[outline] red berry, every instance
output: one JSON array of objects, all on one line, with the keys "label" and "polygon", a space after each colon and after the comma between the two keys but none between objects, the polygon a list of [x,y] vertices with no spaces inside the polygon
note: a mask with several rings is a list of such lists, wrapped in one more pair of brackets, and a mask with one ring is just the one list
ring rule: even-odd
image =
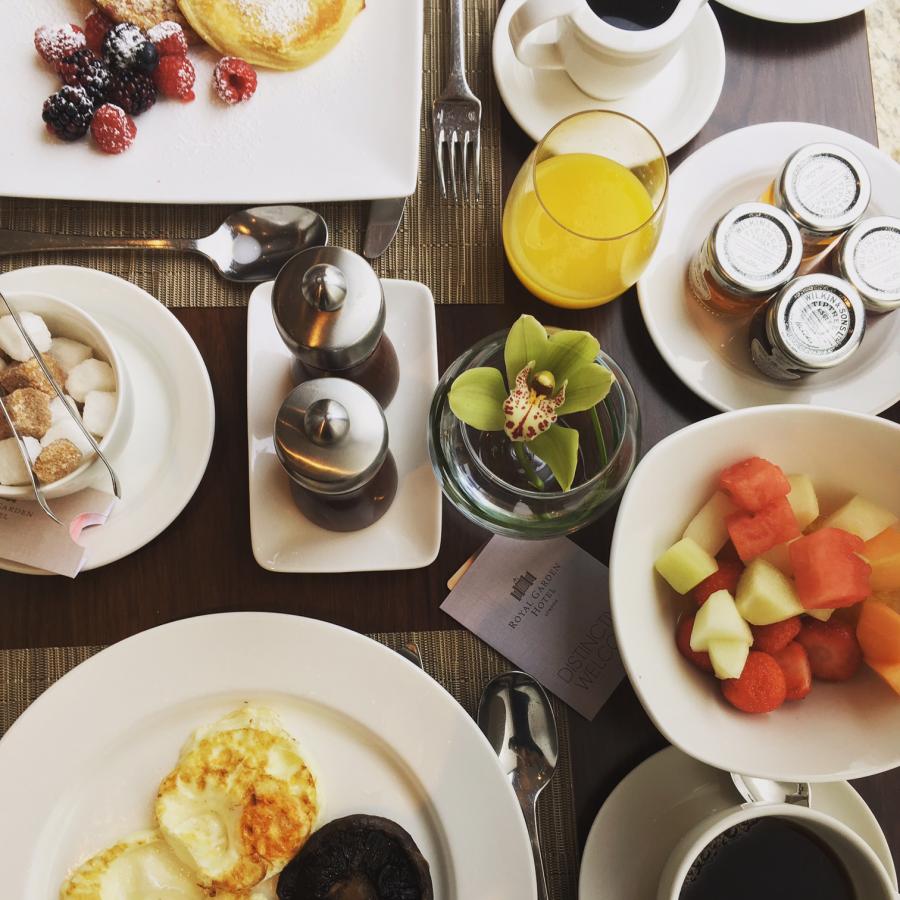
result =
[{"label": "red berry", "polygon": [[180,99],[186,103],[195,99],[195,95],[192,89],[195,81],[196,74],[193,65],[186,56],[162,56],[153,76],[156,86],[163,96]]},{"label": "red berry", "polygon": [[81,28],[73,24],[67,24],[58,26],[41,26],[34,32],[34,41],[35,47],[40,56],[48,63],[55,63],[79,49],[86,46],[86,40],[85,35]]},{"label": "red berry", "polygon": [[774,654],[788,646],[797,636],[801,628],[801,621],[797,615],[786,620],[768,625],[756,626],[750,626],[754,638],[753,649],[775,655]]},{"label": "red berry", "polygon": [[255,92],[257,85],[257,72],[245,61],[236,57],[224,57],[217,64],[214,71],[214,86],[217,94],[224,103],[235,104],[248,100]]},{"label": "red berry", "polygon": [[723,589],[734,595],[738,581],[744,569],[743,564],[735,561],[721,560],[718,570],[698,584],[692,591],[692,596],[698,606],[702,606],[711,594]]},{"label": "red berry", "polygon": [[132,118],[120,107],[110,103],[106,103],[96,110],[91,125],[91,134],[99,149],[108,154],[118,154],[130,147],[136,135],[136,126]]},{"label": "red berry", "polygon": [[794,641],[772,655],[784,674],[786,682],[786,701],[803,699],[810,692],[812,685],[812,675],[808,656],[802,645]]},{"label": "red berry", "polygon": [[181,24],[167,19],[151,27],[147,32],[147,36],[157,49],[160,58],[167,56],[184,56],[188,50],[188,45]]},{"label": "red berry", "polygon": [[720,682],[723,695],[728,702],[741,711],[748,713],[768,713],[780,707],[786,699],[787,685],[784,673],[773,657],[769,654],[757,651],[750,651],[743,671],[739,679],[727,679]]},{"label": "red berry", "polygon": [[853,677],[859,669],[862,659],[861,651],[852,626],[846,623],[833,621],[823,622],[813,619],[807,619],[803,623],[799,634],[796,639],[806,650],[813,676],[818,679],[830,681],[845,681]]},{"label": "red berry", "polygon": [[88,13],[85,19],[84,31],[86,39],[87,45],[94,53],[100,55],[104,38],[114,23],[99,9],[95,8]]},{"label": "red berry", "polygon": [[686,659],[702,670],[708,672],[713,672],[713,668],[708,652],[694,652],[690,646],[690,640],[695,618],[694,613],[680,617],[676,631],[676,644],[679,651]]}]

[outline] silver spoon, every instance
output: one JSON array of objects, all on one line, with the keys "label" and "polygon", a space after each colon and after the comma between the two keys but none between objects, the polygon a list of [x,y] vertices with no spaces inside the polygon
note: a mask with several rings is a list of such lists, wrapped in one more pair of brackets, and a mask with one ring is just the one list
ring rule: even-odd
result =
[{"label": "silver spoon", "polygon": [[783,803],[809,807],[811,800],[811,789],[809,783],[782,782],[734,773],[729,773],[736,788],[747,803]]},{"label": "silver spoon", "polygon": [[488,683],[481,696],[477,716],[479,726],[497,753],[502,768],[509,778],[520,805],[530,837],[537,878],[538,900],[547,900],[548,895],[537,826],[536,800],[555,772],[559,754],[558,733],[550,701],[541,685],[530,676],[520,671],[511,671],[497,676]]},{"label": "silver spoon", "polygon": [[328,230],[324,219],[314,211],[301,206],[279,205],[255,207],[230,214],[213,234],[198,239],[138,238],[107,236],[56,235],[0,229],[0,255],[60,250],[140,249],[198,253],[207,258],[226,279],[239,282],[261,282],[273,279],[285,262],[300,251],[312,246],[324,246],[328,240]]}]

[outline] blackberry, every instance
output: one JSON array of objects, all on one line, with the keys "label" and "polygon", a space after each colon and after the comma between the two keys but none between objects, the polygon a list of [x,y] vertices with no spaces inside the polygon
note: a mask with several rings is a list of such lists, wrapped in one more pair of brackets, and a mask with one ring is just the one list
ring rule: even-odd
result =
[{"label": "blackberry", "polygon": [[56,66],[57,71],[65,85],[82,87],[96,106],[100,105],[104,100],[111,81],[111,74],[105,63],[94,54],[90,49],[82,48],[63,58]]},{"label": "blackberry", "polygon": [[94,113],[94,104],[84,88],[78,86],[64,85],[58,92],[52,95],[44,102],[42,116],[48,130],[64,141],[73,141],[83,136],[88,130]]},{"label": "blackberry", "polygon": [[124,70],[138,66],[142,59],[145,44],[151,44],[142,30],[132,23],[125,22],[114,25],[107,33],[102,42],[102,54],[108,65],[115,70]]},{"label": "blackberry", "polygon": [[120,107],[129,115],[136,116],[153,106],[157,98],[157,89],[151,75],[131,69],[113,73],[106,95],[107,101]]}]

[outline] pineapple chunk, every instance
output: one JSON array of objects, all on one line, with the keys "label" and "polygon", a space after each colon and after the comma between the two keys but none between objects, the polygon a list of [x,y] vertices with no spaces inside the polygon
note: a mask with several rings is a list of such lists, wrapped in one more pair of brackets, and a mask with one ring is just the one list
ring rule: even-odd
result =
[{"label": "pineapple chunk", "polygon": [[749,647],[753,642],[753,637],[747,622],[741,617],[730,593],[725,589],[713,592],[698,611],[695,618],[690,641],[691,649],[696,652],[707,651],[713,641],[734,641],[744,643]]},{"label": "pineapple chunk", "polygon": [[805,530],[819,515],[819,506],[812,481],[808,475],[787,475],[791,489],[787,497],[789,503],[794,513],[801,531]]},{"label": "pineapple chunk", "polygon": [[656,560],[655,567],[659,573],[679,594],[685,594],[718,569],[718,565],[714,557],[689,538],[683,538],[668,549]]},{"label": "pineapple chunk", "polygon": [[720,679],[731,679],[740,677],[749,654],[749,647],[744,641],[722,640],[710,641],[708,652],[714,671],[715,676]]},{"label": "pineapple chunk", "polygon": [[822,622],[826,622],[830,619],[834,612],[834,609],[811,609],[806,611],[806,614]]},{"label": "pineapple chunk", "polygon": [[864,541],[869,540],[900,520],[897,515],[860,496],[856,496],[849,501],[825,519],[821,526],[842,529],[858,536]]},{"label": "pineapple chunk", "polygon": [[741,576],[736,593],[737,610],[746,621],[754,625],[766,625],[781,621],[806,612],[799,600],[792,582],[772,564],[761,558],[757,558],[749,564]]},{"label": "pineapple chunk", "polygon": [[717,491],[712,496],[693,518],[684,531],[683,537],[692,539],[710,555],[715,556],[727,542],[729,537],[725,521],[726,516],[736,511],[736,507],[724,492]]}]

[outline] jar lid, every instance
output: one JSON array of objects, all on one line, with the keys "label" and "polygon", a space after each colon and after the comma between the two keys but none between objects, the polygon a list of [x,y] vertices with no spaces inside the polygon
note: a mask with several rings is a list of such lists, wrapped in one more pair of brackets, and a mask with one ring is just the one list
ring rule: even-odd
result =
[{"label": "jar lid", "polygon": [[799,366],[811,371],[829,368],[844,362],[858,347],[862,339],[865,326],[865,311],[860,296],[853,286],[845,280],[828,274],[813,274],[796,278],[787,285],[770,301],[766,322],[769,339],[782,353]]},{"label": "jar lid", "polygon": [[277,274],[272,291],[272,308],[276,326],[283,340],[292,353],[303,362],[325,371],[341,371],[362,363],[374,350],[383,332],[385,321],[385,305],[381,281],[367,261],[357,254],[339,247],[314,247],[305,250],[292,257]]},{"label": "jar lid", "polygon": [[383,411],[372,395],[356,383],[338,378],[321,378],[305,382],[294,388],[281,405],[275,421],[274,436],[276,456],[291,479],[314,493],[332,495],[348,493],[362,487],[378,472],[388,453],[388,430]]},{"label": "jar lid", "polygon": [[864,165],[855,154],[837,145],[829,143],[816,143],[802,147],[789,157],[776,184],[776,201],[803,229],[820,235],[832,235],[846,230],[856,223],[865,212],[871,196],[871,182]]},{"label": "jar lid", "polygon": [[836,251],[838,273],[849,281],[858,291],[866,308],[874,312],[887,312],[900,308],[900,219],[883,216],[863,220],[847,232]]},{"label": "jar lid", "polygon": [[711,237],[713,262],[717,273],[727,285],[742,294],[764,294],[773,292],[793,278],[799,267],[802,256],[802,238],[796,225],[786,213],[776,207],[764,203],[748,202],[734,207],[715,224]]}]

